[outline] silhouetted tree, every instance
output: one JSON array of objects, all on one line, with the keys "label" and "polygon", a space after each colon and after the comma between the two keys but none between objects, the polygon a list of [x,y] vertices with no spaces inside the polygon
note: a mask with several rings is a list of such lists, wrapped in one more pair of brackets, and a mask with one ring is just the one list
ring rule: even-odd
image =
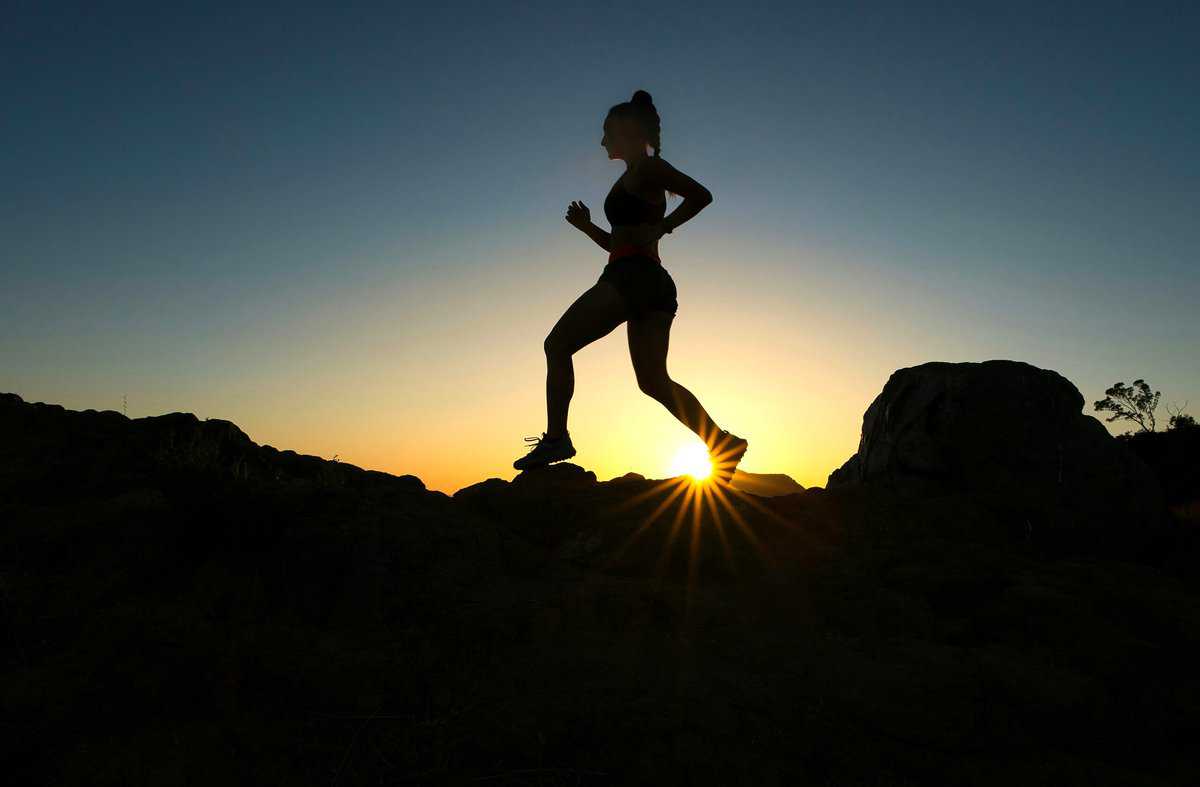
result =
[{"label": "silhouetted tree", "polygon": [[1129,420],[1137,424],[1146,432],[1154,432],[1156,424],[1154,413],[1162,392],[1151,390],[1149,385],[1142,379],[1137,379],[1128,387],[1122,382],[1118,382],[1105,391],[1107,398],[1094,402],[1094,407],[1097,412],[1110,411],[1114,414],[1106,419],[1110,423],[1119,419]]}]

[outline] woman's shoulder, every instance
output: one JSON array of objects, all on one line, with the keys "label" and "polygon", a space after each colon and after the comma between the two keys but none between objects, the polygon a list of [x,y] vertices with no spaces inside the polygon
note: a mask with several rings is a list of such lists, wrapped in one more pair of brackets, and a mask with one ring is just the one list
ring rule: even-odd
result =
[{"label": "woman's shoulder", "polygon": [[[664,189],[661,185],[660,173],[663,172],[661,160],[652,157],[648,157],[640,163],[635,172],[633,169],[622,174],[622,178],[629,174],[628,180],[624,183],[626,190],[644,200],[659,203],[661,194]],[[643,196],[648,194],[653,194],[654,198]],[[622,179],[618,178],[617,183],[621,185]]]},{"label": "woman's shoulder", "polygon": [[672,165],[664,158],[657,156],[648,156],[640,162],[638,169],[639,175],[643,177],[655,178],[669,172],[673,169]]}]

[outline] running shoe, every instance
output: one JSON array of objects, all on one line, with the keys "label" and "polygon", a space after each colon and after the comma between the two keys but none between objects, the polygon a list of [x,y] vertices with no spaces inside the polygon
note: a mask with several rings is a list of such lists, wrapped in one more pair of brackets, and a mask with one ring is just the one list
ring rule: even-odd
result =
[{"label": "running shoe", "polygon": [[725,430],[721,430],[717,435],[710,450],[710,456],[713,468],[712,477],[720,484],[729,485],[737,465],[747,451],[748,441]]},{"label": "running shoe", "polygon": [[514,462],[513,467],[519,470],[524,470],[547,465],[553,462],[570,458],[574,456],[576,452],[568,432],[559,438],[548,438],[544,431],[540,437],[530,436],[523,439],[528,443],[532,443],[528,453]]}]

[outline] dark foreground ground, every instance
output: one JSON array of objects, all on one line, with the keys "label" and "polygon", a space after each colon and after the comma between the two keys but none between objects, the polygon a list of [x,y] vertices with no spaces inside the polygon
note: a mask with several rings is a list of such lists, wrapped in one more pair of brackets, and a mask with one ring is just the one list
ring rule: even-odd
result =
[{"label": "dark foreground ground", "polygon": [[958,493],[910,499],[864,487],[765,498],[739,493],[695,499],[681,482],[628,479],[601,482],[574,464],[478,484],[449,497],[429,491],[413,476],[399,478],[253,445],[233,424],[178,415],[130,421],[115,413],[73,413],[8,397],[0,402],[0,617],[2,642],[0,777],[8,784],[570,785],[635,784],[857,785],[904,784],[1196,784],[1200,770],[1200,591],[1194,521],[1183,507],[1161,526],[1091,540],[1085,531],[1057,532],[996,502]]}]

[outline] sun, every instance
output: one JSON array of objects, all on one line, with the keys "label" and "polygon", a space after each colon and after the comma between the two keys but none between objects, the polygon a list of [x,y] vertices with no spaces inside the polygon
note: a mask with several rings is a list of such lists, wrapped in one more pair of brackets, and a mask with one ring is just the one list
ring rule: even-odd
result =
[{"label": "sun", "polygon": [[677,450],[671,463],[669,472],[671,476],[688,475],[698,482],[708,478],[711,474],[713,469],[707,448],[704,444],[697,442],[688,442]]}]

